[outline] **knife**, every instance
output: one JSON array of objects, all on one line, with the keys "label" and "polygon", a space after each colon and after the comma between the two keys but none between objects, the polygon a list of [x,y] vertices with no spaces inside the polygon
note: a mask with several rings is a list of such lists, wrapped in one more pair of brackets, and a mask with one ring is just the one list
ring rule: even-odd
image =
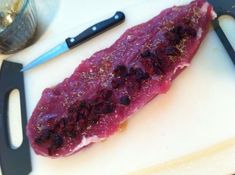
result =
[{"label": "knife", "polygon": [[[21,72],[22,66],[21,64],[7,61],[3,61],[0,72],[0,158],[1,170],[3,175],[29,175],[32,169],[31,163],[30,150],[28,140],[26,136],[26,129],[25,131],[27,121],[26,108],[25,98],[24,81],[23,73]],[[18,148],[14,149],[11,146],[10,141],[9,122],[8,124],[9,118],[8,112],[9,94],[15,89],[19,90],[20,96],[21,120],[22,127],[22,131],[23,139],[22,144]],[[15,109],[10,109],[13,110]]]},{"label": "knife", "polygon": [[235,17],[235,0],[208,0],[208,2],[212,4],[216,13],[218,14],[217,18],[212,21],[212,24],[218,36],[227,52],[231,59],[234,64],[235,64],[235,52],[233,48],[233,47],[229,41],[227,37],[223,31],[219,23],[219,17],[220,17],[224,15],[228,15],[233,17],[234,19]]},{"label": "knife", "polygon": [[37,58],[21,69],[21,72],[28,70],[49,60],[61,54],[66,52],[75,47],[92,38],[115,26],[119,24],[124,21],[125,17],[124,13],[119,11],[117,12],[116,12],[114,16],[110,18],[100,22],[88,28],[84,31],[78,35],[74,37],[70,37],[68,38],[63,42],[51,49],[47,52]]}]

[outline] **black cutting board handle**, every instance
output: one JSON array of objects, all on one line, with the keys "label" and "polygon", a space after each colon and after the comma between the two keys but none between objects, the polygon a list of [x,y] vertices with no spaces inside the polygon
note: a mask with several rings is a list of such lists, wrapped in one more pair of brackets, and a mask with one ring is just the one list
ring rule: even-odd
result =
[{"label": "black cutting board handle", "polygon": [[232,45],[229,41],[226,35],[222,29],[219,22],[219,18],[224,15],[228,15],[234,18],[235,20],[235,0],[208,0],[208,2],[212,4],[214,9],[217,14],[217,18],[212,22],[214,29],[223,45],[229,55],[231,59],[235,66],[235,51]]},{"label": "black cutting board handle", "polygon": [[226,35],[222,29],[219,23],[218,17],[217,19],[213,20],[212,23],[214,27],[215,31],[217,34],[217,35],[222,43],[224,47],[231,59],[234,65],[235,65],[235,53],[234,49],[232,45],[228,39]]},{"label": "black cutting board handle", "polygon": [[[1,170],[3,175],[27,175],[32,171],[30,155],[29,144],[26,137],[26,133],[25,129],[27,121],[26,112],[25,98],[24,83],[23,73],[19,71],[22,69],[22,65],[20,64],[7,61],[3,61],[2,66],[0,72],[0,156]],[[21,145],[17,149],[12,149],[10,145],[10,140],[8,124],[8,106],[9,96],[12,90],[18,89],[20,93],[21,113],[22,129],[23,137],[23,141]]]}]

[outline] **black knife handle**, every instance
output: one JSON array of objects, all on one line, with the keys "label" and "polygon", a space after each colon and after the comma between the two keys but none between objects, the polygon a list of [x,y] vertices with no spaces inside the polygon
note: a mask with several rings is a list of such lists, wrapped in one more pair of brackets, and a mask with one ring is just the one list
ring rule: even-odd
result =
[{"label": "black knife handle", "polygon": [[[22,65],[20,64],[7,61],[3,61],[1,68],[0,75],[0,156],[1,170],[3,175],[27,175],[32,171],[29,144],[27,139],[25,130],[27,121],[26,112],[25,98],[24,89],[24,82],[23,73],[19,71],[22,69]],[[8,124],[9,119],[8,112],[8,106],[9,96],[12,90],[16,89],[19,90],[20,96],[21,118],[22,126],[23,140],[21,145],[17,149],[12,149],[10,143],[10,138]],[[10,109],[13,110],[15,109]]]},{"label": "black knife handle", "polygon": [[219,23],[219,21],[217,17],[212,23],[216,33],[217,33],[217,34],[223,45],[230,57],[234,65],[235,65],[235,52],[233,47],[226,36],[221,27]]},{"label": "black knife handle", "polygon": [[96,24],[90,27],[75,37],[70,37],[65,40],[67,44],[70,49],[95,36],[102,33],[108,29],[117,25],[124,21],[125,17],[124,13],[119,11],[117,12],[116,12],[114,16],[110,18]]}]

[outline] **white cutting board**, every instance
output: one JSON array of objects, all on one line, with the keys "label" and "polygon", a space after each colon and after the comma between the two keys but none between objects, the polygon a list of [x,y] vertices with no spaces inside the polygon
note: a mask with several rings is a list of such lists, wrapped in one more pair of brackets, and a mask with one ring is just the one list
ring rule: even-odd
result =
[{"label": "white cutting board", "polygon": [[[214,32],[212,28],[200,48],[193,61],[191,66],[182,73],[174,82],[167,94],[161,95],[156,98],[135,114],[131,118],[123,129],[102,143],[98,143],[70,157],[54,160],[37,156],[32,151],[33,167],[32,175],[126,175],[134,171],[153,165],[157,165],[172,160],[208,147],[224,140],[235,137],[235,111],[234,107],[235,101],[235,68]],[[64,39],[69,36],[74,36],[91,25],[114,14],[115,10],[123,10],[126,15],[126,21],[121,25],[95,38],[79,47],[60,57],[30,71],[26,72],[25,77],[25,84],[28,116],[30,116],[41,95],[42,90],[48,87],[55,85],[60,82],[66,77],[70,76],[81,60],[86,58],[95,52],[111,45],[127,28],[145,21],[155,16],[162,10],[173,5],[189,2],[188,0],[175,0],[167,1],[145,0],[113,0],[112,2],[108,0],[88,0],[84,1],[80,0],[51,0],[47,2],[40,0],[36,0],[38,6],[39,20],[39,32],[41,35],[37,42],[30,47],[20,52],[9,57],[8,60],[19,62],[25,64]],[[227,25],[226,30],[232,32],[231,26]],[[235,33],[229,37],[235,40]]]}]

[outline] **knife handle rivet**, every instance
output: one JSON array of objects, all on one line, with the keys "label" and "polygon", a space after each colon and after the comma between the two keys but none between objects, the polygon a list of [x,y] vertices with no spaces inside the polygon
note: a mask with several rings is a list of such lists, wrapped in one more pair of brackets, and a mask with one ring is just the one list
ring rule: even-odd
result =
[{"label": "knife handle rivet", "polygon": [[116,15],[115,14],[114,19],[118,20],[116,19],[119,19],[119,17],[120,16]]},{"label": "knife handle rivet", "polygon": [[96,31],[97,29],[96,25],[95,27],[94,25],[92,28],[93,31]]},{"label": "knife handle rivet", "polygon": [[71,42],[73,43],[75,40],[74,38],[71,38],[70,41]]}]

